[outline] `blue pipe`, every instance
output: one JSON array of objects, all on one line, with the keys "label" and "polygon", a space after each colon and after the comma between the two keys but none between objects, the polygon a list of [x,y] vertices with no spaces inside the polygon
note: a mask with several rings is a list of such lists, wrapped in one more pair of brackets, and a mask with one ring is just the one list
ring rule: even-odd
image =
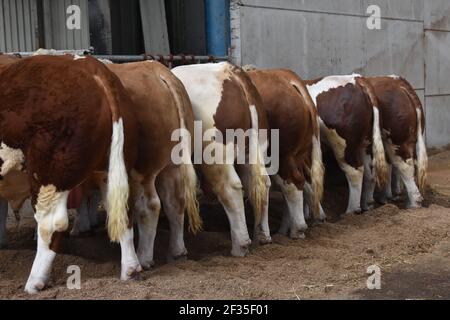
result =
[{"label": "blue pipe", "polygon": [[230,31],[230,0],[205,0],[206,26],[206,33],[207,51],[208,55],[220,56],[224,56],[228,55],[228,50],[231,44]]}]

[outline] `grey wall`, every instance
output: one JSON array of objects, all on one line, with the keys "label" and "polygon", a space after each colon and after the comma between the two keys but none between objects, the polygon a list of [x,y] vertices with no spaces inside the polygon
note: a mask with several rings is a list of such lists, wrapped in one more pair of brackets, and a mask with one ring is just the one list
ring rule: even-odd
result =
[{"label": "grey wall", "polygon": [[[450,1],[445,0],[256,0],[233,0],[231,8],[232,28],[232,59],[237,64],[253,64],[259,67],[287,67],[292,69],[305,79],[310,79],[333,74],[359,73],[369,75],[399,74],[409,80],[426,106],[428,146],[442,146],[450,143]],[[370,4],[378,4],[381,9],[382,21],[381,30],[369,30],[366,25],[367,17],[366,10]]]},{"label": "grey wall", "polygon": [[17,51],[29,51],[36,50],[38,43],[37,31],[38,25],[36,0],[0,0],[0,51],[4,52]]},{"label": "grey wall", "polygon": [[[90,45],[89,30],[88,0],[43,0],[43,18],[44,24],[45,46],[47,49],[64,50],[88,49]],[[68,30],[66,26],[67,16],[66,10],[71,5],[76,5],[80,6],[81,12],[81,30]]]}]

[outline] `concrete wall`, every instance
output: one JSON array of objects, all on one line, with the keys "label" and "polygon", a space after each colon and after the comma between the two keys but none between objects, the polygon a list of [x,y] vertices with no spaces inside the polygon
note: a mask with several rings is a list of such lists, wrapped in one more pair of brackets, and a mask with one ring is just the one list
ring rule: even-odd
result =
[{"label": "concrete wall", "polygon": [[[236,64],[253,64],[259,67],[287,67],[292,69],[305,79],[310,79],[333,74],[359,73],[369,75],[398,74],[409,80],[426,106],[427,120],[427,141],[429,146],[441,146],[450,143],[450,2],[446,0],[314,0],[239,0],[232,2],[231,10],[232,26],[232,58]],[[366,10],[372,3],[380,6],[382,19],[381,30],[369,30],[366,25],[367,17]]]}]

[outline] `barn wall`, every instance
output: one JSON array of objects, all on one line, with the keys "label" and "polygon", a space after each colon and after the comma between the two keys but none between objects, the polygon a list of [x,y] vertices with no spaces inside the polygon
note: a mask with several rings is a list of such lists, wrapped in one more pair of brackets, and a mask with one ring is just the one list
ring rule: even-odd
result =
[{"label": "barn wall", "polygon": [[36,0],[0,0],[0,52],[21,51],[29,51],[36,50],[38,43],[38,25]]},{"label": "barn wall", "polygon": [[[450,55],[450,2],[446,0],[425,1],[421,0],[281,0],[233,0],[231,5],[232,57],[236,64],[251,64],[261,67],[287,67],[294,70],[306,80],[332,74],[361,73],[367,75],[398,74],[409,80],[426,106],[427,118],[427,141],[429,146],[441,146],[450,143]],[[381,9],[382,21],[381,30],[369,30],[366,25],[367,17],[366,10],[370,4],[378,4]]]},{"label": "barn wall", "polygon": [[[65,50],[88,49],[90,46],[89,21],[88,10],[88,0],[43,0],[43,17],[44,25],[45,47],[57,50]],[[67,8],[71,5],[76,5],[80,6],[81,12],[81,30],[68,30],[66,26],[67,18],[68,16],[66,12]]]}]

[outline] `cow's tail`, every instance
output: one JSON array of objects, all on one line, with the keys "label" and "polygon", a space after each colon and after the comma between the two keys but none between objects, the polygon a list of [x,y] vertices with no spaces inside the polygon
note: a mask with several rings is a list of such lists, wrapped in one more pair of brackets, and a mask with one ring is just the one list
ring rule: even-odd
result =
[{"label": "cow's tail", "polygon": [[270,184],[265,166],[264,159],[261,149],[267,147],[267,141],[260,141],[259,130],[259,125],[260,121],[257,106],[258,101],[256,96],[257,92],[247,74],[240,68],[235,67],[237,69],[232,71],[234,77],[238,82],[243,90],[250,110],[251,120],[251,133],[249,141],[249,164],[251,167],[251,179],[250,183],[251,187],[250,194],[254,207],[255,225],[260,225],[265,202],[267,198]]},{"label": "cow's tail", "polygon": [[311,158],[311,182],[314,194],[312,199],[313,211],[316,216],[320,216],[320,203],[323,197],[324,185],[324,173],[325,169],[323,164],[320,137],[320,128],[318,112],[308,91],[300,81],[292,81],[291,83],[301,95],[307,106],[311,115],[311,120],[313,127]]},{"label": "cow's tail", "polygon": [[108,220],[107,224],[110,240],[114,242],[119,242],[122,236],[127,229],[129,224],[128,213],[128,203],[129,191],[128,176],[124,158],[124,127],[122,118],[119,119],[113,122],[113,130],[110,149],[109,165],[108,174],[107,193],[106,197],[107,201],[107,208]]},{"label": "cow's tail", "polygon": [[124,157],[124,146],[125,142],[124,129],[124,124],[120,114],[119,104],[116,96],[114,93],[114,87],[106,84],[112,83],[112,79],[105,80],[95,74],[94,78],[98,85],[103,90],[108,103],[112,117],[112,133],[109,159],[108,178],[106,192],[107,225],[109,238],[113,242],[119,242],[129,226],[128,211],[129,186],[128,175]]},{"label": "cow's tail", "polygon": [[380,112],[378,106],[378,101],[371,85],[364,79],[360,77],[359,83],[362,87],[364,91],[369,98],[373,111],[372,146],[373,166],[375,170],[375,179],[378,186],[384,186],[387,182],[388,169],[388,165],[386,159],[383,143],[381,131],[381,127]]},{"label": "cow's tail", "polygon": [[187,133],[187,128],[185,118],[184,104],[181,98],[183,94],[186,96],[186,101],[189,101],[186,92],[180,92],[170,80],[161,75],[161,79],[168,87],[171,93],[177,108],[180,124],[180,128],[182,132],[181,142],[183,146],[182,151],[182,162],[180,166],[180,171],[181,179],[184,195],[186,210],[189,220],[189,229],[191,233],[195,234],[201,231],[203,223],[200,215],[199,204],[197,198],[197,188],[198,184],[197,177],[191,158],[191,137]]},{"label": "cow's tail", "polygon": [[416,107],[417,121],[417,142],[416,146],[417,164],[417,176],[419,188],[423,195],[423,193],[426,185],[427,175],[428,159],[426,147],[423,134],[424,132],[422,126],[422,115],[423,117],[422,109]]},{"label": "cow's tail", "polygon": [[426,185],[427,175],[428,159],[426,147],[424,137],[424,124],[425,122],[423,116],[424,116],[422,104],[420,100],[416,94],[414,89],[406,79],[400,77],[398,80],[402,82],[402,86],[413,105],[416,113],[417,121],[417,134],[416,153],[416,157],[417,177],[419,189],[423,193]]}]

